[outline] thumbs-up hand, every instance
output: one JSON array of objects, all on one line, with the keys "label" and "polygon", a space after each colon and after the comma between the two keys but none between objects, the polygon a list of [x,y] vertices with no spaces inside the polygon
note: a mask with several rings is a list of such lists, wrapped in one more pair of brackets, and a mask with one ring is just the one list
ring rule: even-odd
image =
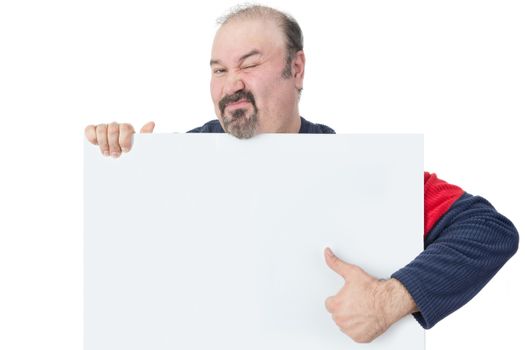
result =
[{"label": "thumbs-up hand", "polygon": [[326,299],[325,304],[327,310],[332,314],[332,318],[342,331],[358,343],[369,343],[383,333],[394,323],[406,315],[417,311],[417,308],[411,296],[400,282],[394,279],[380,280],[373,277],[358,266],[347,263],[336,256],[330,249],[326,248],[324,253],[326,262],[331,269],[344,278],[345,284],[337,294]]}]

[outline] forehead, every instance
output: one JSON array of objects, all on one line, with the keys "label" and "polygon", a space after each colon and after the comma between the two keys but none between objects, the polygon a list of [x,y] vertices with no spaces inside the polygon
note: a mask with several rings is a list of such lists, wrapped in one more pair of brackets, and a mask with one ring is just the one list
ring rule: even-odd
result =
[{"label": "forehead", "polygon": [[234,19],[220,27],[216,33],[212,48],[212,59],[226,60],[229,59],[235,59],[255,49],[261,51],[263,55],[278,50],[284,50],[285,46],[284,34],[281,28],[275,19],[261,19],[247,18],[245,19]]}]

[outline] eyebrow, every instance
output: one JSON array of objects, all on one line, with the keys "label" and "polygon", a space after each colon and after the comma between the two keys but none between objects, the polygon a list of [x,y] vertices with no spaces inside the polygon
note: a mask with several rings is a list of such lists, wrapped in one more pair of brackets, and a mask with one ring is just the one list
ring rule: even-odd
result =
[{"label": "eyebrow", "polygon": [[[255,49],[254,49],[240,57],[238,61],[241,62],[252,56],[256,55],[260,55],[262,54],[259,50]],[[221,61],[219,60],[210,59],[210,66],[216,64],[221,64]]]}]

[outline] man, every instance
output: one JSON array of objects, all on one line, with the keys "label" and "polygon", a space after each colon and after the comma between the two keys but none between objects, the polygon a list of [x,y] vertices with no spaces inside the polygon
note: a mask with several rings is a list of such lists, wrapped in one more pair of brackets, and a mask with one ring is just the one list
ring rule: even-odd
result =
[{"label": "man", "polygon": [[[393,324],[406,315],[413,314],[424,328],[429,328],[470,300],[494,275],[516,251],[518,246],[518,234],[511,222],[501,215],[483,198],[468,194],[458,187],[440,180],[434,174],[424,173],[425,207],[425,250],[409,264],[396,272],[387,280],[378,280],[357,266],[346,263],[335,256],[328,247],[325,251],[326,264],[346,280],[339,293],[326,299],[326,307],[341,330],[358,342],[370,342],[384,332]],[[311,123],[300,116],[298,107],[303,83],[305,63],[301,29],[293,18],[270,8],[259,6],[251,6],[232,12],[222,20],[213,44],[210,63],[211,73],[211,94],[217,118],[189,132],[226,132],[242,139],[248,139],[261,133],[335,133],[325,125]],[[86,127],[86,136],[91,143],[98,145],[104,155],[117,157],[131,149],[134,130],[131,125],[113,123]],[[155,124],[151,122],[142,127],[141,132],[152,132]]]}]

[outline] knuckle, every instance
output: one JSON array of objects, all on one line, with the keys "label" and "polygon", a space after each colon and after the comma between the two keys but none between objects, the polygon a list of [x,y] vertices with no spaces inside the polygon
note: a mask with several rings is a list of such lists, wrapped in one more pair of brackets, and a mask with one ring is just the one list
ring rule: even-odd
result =
[{"label": "knuckle", "polygon": [[105,124],[99,124],[95,127],[95,131],[98,138],[103,137],[105,137],[107,128],[107,125]]},{"label": "knuckle", "polygon": [[126,123],[127,124],[121,124],[120,127],[120,131],[125,134],[129,134],[133,132],[133,129],[131,125]]},{"label": "knuckle", "polygon": [[88,140],[89,142],[94,143],[96,142],[96,137],[95,126],[93,125],[89,125],[85,128],[84,132],[85,136]]},{"label": "knuckle", "polygon": [[113,122],[108,127],[108,134],[112,135],[113,136],[119,133],[119,127],[117,123]]},{"label": "knuckle", "polygon": [[331,262],[333,264],[337,264],[339,261],[338,257],[334,255],[329,256],[328,258]]},{"label": "knuckle", "polygon": [[344,325],[344,318],[340,315],[335,314],[331,316],[333,320],[339,327],[343,327]]},{"label": "knuckle", "polygon": [[337,308],[339,304],[338,300],[334,297],[330,297],[325,300],[325,306],[329,312],[334,312]]},{"label": "knuckle", "polygon": [[370,343],[373,339],[367,335],[359,334],[358,335],[354,335],[352,338],[355,342],[363,344]]},{"label": "knuckle", "polygon": [[366,274],[365,270],[364,270],[360,267],[356,265],[350,265],[351,271],[356,274]]}]

